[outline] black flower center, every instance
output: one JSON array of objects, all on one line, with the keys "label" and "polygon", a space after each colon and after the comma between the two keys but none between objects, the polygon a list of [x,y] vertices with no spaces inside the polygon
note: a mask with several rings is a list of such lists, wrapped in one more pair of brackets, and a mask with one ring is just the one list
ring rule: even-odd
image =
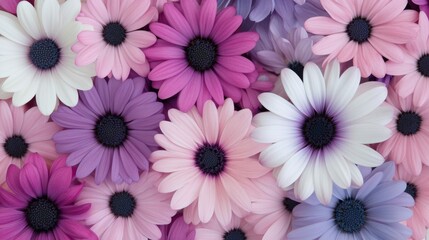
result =
[{"label": "black flower center", "polygon": [[421,125],[422,121],[422,117],[416,113],[412,111],[407,111],[409,112],[402,112],[398,117],[396,121],[396,125],[397,131],[406,136],[413,135],[419,132]]},{"label": "black flower center", "polygon": [[120,217],[127,218],[132,216],[134,211],[136,207],[136,201],[133,195],[132,196],[129,192],[123,191],[121,192],[117,192],[112,195],[109,201],[109,206],[111,211],[116,217]]},{"label": "black flower center", "polygon": [[186,58],[190,66],[196,71],[203,72],[209,69],[211,69],[216,62],[217,54],[217,46],[211,39],[198,37],[189,42],[188,46],[185,49],[186,54]]},{"label": "black flower center", "polygon": [[24,157],[28,150],[29,145],[28,144],[22,136],[17,135],[13,135],[13,136],[6,139],[4,144],[3,145],[5,151],[10,157],[15,158],[20,158]]},{"label": "black flower center", "polygon": [[289,198],[285,198],[284,197],[283,204],[285,208],[288,212],[292,213],[293,209],[298,205],[300,204],[300,203]]},{"label": "black flower center", "polygon": [[418,191],[416,185],[412,183],[407,183],[407,184],[406,188],[404,192],[405,192],[412,196],[414,200],[417,196]]},{"label": "black flower center", "polygon": [[204,144],[204,145],[200,147],[196,153],[195,158],[197,165],[203,173],[208,175],[215,176],[219,175],[224,169],[226,161],[225,153],[221,147],[215,144],[213,145],[208,144]]},{"label": "black flower center", "polygon": [[247,239],[246,234],[240,229],[238,227],[227,232],[223,235],[223,240],[245,240]]},{"label": "black flower center", "polygon": [[121,23],[117,22],[111,22],[109,23],[103,27],[102,35],[105,42],[110,45],[114,46],[118,46],[122,44],[125,41],[127,33],[126,30]]},{"label": "black flower center", "polygon": [[60,212],[57,206],[53,201],[46,197],[39,197],[41,198],[36,198],[30,201],[28,205],[24,210],[26,221],[29,227],[36,233],[49,232],[56,228],[59,220]]},{"label": "black flower center", "polygon": [[361,201],[356,199],[349,198],[338,202],[334,210],[334,220],[338,228],[342,231],[346,233],[355,233],[360,231],[364,226],[366,222],[366,210],[365,206]]},{"label": "black flower center", "polygon": [[304,65],[301,63],[297,61],[292,61],[294,62],[290,62],[287,67],[293,71],[299,76],[301,80],[303,79]]},{"label": "black flower center", "polygon": [[302,128],[304,137],[306,141],[309,145],[315,149],[320,149],[330,144],[336,135],[336,125],[332,118],[324,114],[317,114],[317,113],[306,120]]},{"label": "black flower center", "polygon": [[369,21],[365,18],[359,17],[355,17],[347,26],[346,31],[350,39],[351,40],[356,42],[360,44],[361,43],[366,42],[371,37],[372,27]]},{"label": "black flower center", "polygon": [[127,138],[128,134],[128,128],[126,123],[122,117],[118,115],[108,114],[99,119],[96,124],[95,129],[96,140],[104,146],[113,148],[121,146]]},{"label": "black flower center", "polygon": [[429,54],[423,54],[425,55],[421,56],[417,63],[417,69],[420,73],[422,75],[426,77],[429,77]]},{"label": "black flower center", "polygon": [[40,70],[47,70],[51,69],[57,65],[60,60],[61,54],[61,50],[53,39],[43,39],[35,42],[30,46],[29,58],[33,65]]}]

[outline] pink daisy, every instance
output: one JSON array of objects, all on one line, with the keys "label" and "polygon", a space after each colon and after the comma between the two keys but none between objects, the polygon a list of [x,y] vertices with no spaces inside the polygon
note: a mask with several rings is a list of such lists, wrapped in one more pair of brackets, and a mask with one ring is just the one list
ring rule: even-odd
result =
[{"label": "pink daisy", "polygon": [[76,62],[77,66],[84,66],[96,62],[96,72],[98,77],[103,78],[111,74],[117,79],[127,80],[131,68],[141,76],[146,76],[149,71],[149,65],[144,54],[141,49],[146,48],[152,45],[156,42],[156,37],[148,31],[140,30],[157,17],[158,13],[156,8],[151,6],[151,0],[132,0],[128,1],[108,0],[88,0],[82,7],[81,14],[78,18],[78,21],[92,26],[94,30],[86,30],[79,33],[78,38],[78,42],[72,47],[73,51],[77,53]]},{"label": "pink daisy", "polygon": [[256,143],[250,137],[253,128],[251,124],[252,114],[250,110],[246,109],[236,112],[232,100],[227,98],[224,105],[217,109],[213,101],[207,101],[204,106],[202,116],[198,112],[195,107],[187,113],[172,109],[168,112],[170,122],[164,121],[159,124],[163,133],[155,136],[156,141],[164,150],[155,151],[151,156],[154,171],[166,173],[158,188],[160,192],[173,192],[171,207],[177,210],[184,209],[184,218],[187,223],[191,222],[195,224],[208,222],[213,218],[218,220],[224,226],[231,221],[232,213],[240,217],[245,215],[251,210],[251,200],[248,194],[254,189],[250,179],[259,178],[269,171],[260,164],[255,155],[265,148],[265,144]]},{"label": "pink daisy", "polygon": [[54,160],[57,156],[52,138],[53,135],[61,129],[54,123],[49,121],[49,117],[42,115],[36,106],[27,110],[23,107],[15,107],[4,101],[0,101],[0,143],[2,147],[0,147],[0,185],[6,180],[6,172],[9,165],[13,164],[21,168],[24,159],[27,157],[30,152],[34,153],[38,153],[48,160]]},{"label": "pink daisy", "polygon": [[412,10],[404,10],[407,4],[407,0],[364,0],[359,1],[349,0],[335,1],[337,0],[321,0],[322,5],[331,17],[320,16],[311,18],[305,22],[305,28],[310,32],[314,34],[325,35],[322,39],[313,46],[313,52],[318,55],[330,55],[325,59],[324,64],[336,58],[341,62],[346,62],[353,59],[353,65],[359,67],[363,77],[367,77],[371,74],[380,78],[386,74],[386,65],[382,57],[398,62],[402,61],[403,52],[399,45],[404,44],[415,38],[418,28],[417,24],[413,23],[417,21],[417,12]]},{"label": "pink daisy", "polygon": [[403,57],[400,62],[389,61],[386,63],[387,67],[387,74],[398,76],[403,76],[399,81],[396,88],[398,94],[402,97],[406,97],[413,94],[413,100],[415,105],[423,105],[429,98],[428,91],[429,93],[429,46],[428,42],[429,38],[429,23],[427,15],[420,11],[419,19],[420,31],[415,40],[406,44],[405,46],[405,50]]},{"label": "pink daisy", "polygon": [[22,170],[13,165],[8,168],[7,178],[7,182],[10,192],[0,188],[0,228],[1,238],[5,240],[30,240],[28,239],[49,240],[55,239],[68,240],[72,239],[79,240],[97,239],[94,233],[89,230],[83,223],[90,208],[90,204],[76,204],[76,200],[82,189],[83,185],[74,183],[71,168],[65,165],[65,158],[61,158],[55,161],[49,171],[44,159],[38,154],[32,154],[27,158]]},{"label": "pink daisy", "polygon": [[253,229],[254,226],[243,219],[233,216],[230,223],[225,226],[223,226],[215,220],[210,221],[209,223],[203,224],[199,224],[196,228],[196,232],[195,239],[214,240],[261,240],[261,235],[255,233]]},{"label": "pink daisy", "polygon": [[172,210],[169,205],[171,194],[158,193],[156,186],[160,179],[161,174],[154,172],[143,172],[139,181],[131,184],[115,184],[109,180],[105,181],[101,185],[97,185],[92,177],[88,178],[77,203],[92,203],[89,216],[86,220],[86,223],[91,226],[91,230],[96,233],[100,240],[117,240],[121,239],[136,240],[161,239],[161,231],[157,225],[162,225],[169,224],[176,211]]},{"label": "pink daisy", "polygon": [[416,176],[410,174],[401,167],[397,167],[395,179],[405,181],[407,185],[405,192],[409,193],[413,198],[415,202],[413,209],[413,214],[411,218],[407,220],[406,225],[412,229],[413,235],[413,240],[419,240],[424,239],[426,232],[426,227],[429,227],[429,184],[428,186],[429,178],[429,167],[424,166],[420,175]]},{"label": "pink daisy", "polygon": [[232,98],[236,102],[240,101],[242,93],[239,89],[247,89],[250,85],[249,78],[244,74],[253,72],[256,68],[251,61],[241,55],[254,48],[259,38],[257,33],[251,32],[235,33],[242,23],[242,18],[236,15],[235,8],[231,7],[224,9],[217,15],[217,0],[202,0],[201,5],[195,0],[188,0],[180,2],[180,8],[172,3],[164,4],[164,14],[168,24],[157,22],[150,25],[151,31],[160,38],[155,46],[145,50],[147,57],[153,61],[154,67],[148,76],[150,80],[154,81],[153,86],[159,89],[159,98],[166,99],[178,94],[178,106],[181,111],[189,111],[196,102],[199,110],[201,110],[206,100],[213,99],[216,104],[223,104],[224,96]]},{"label": "pink daisy", "polygon": [[398,95],[393,86],[389,86],[388,95],[386,102],[394,106],[394,119],[389,123],[388,127],[392,130],[393,134],[388,140],[378,145],[377,149],[386,159],[395,161],[396,164],[400,164],[406,170],[410,173],[416,175],[420,175],[422,168],[422,163],[429,166],[429,148],[427,147],[429,144],[429,102],[421,106],[417,106],[412,103],[413,95],[403,98]]}]

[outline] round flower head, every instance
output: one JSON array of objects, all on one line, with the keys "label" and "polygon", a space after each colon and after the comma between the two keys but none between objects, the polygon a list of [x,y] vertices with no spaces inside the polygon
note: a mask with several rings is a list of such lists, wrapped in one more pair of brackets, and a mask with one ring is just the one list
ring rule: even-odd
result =
[{"label": "round flower head", "polygon": [[0,21],[2,25],[0,29],[0,57],[3,61],[0,65],[0,78],[6,78],[1,87],[3,91],[13,93],[13,105],[21,106],[28,102],[36,95],[36,102],[41,112],[45,115],[50,115],[58,103],[58,99],[67,106],[75,106],[79,100],[77,90],[88,90],[94,85],[91,78],[94,74],[92,66],[82,67],[77,67],[74,63],[75,54],[70,49],[82,27],[75,19],[80,10],[81,2],[77,0],[70,0],[60,5],[57,0],[36,0],[34,8],[28,1],[22,1],[18,4],[17,17],[5,12],[0,12]]},{"label": "round flower head", "polygon": [[201,222],[206,223],[212,219],[217,219],[224,226],[230,222],[232,214],[242,217],[250,211],[251,203],[249,195],[253,186],[249,179],[257,178],[263,176],[268,170],[260,165],[254,155],[259,153],[265,146],[250,139],[252,113],[247,109],[235,112],[233,103],[231,99],[227,99],[224,105],[216,109],[214,101],[206,101],[201,117],[195,107],[188,113],[181,112],[173,108],[167,113],[171,122],[164,121],[160,123],[162,133],[155,136],[156,141],[164,150],[155,151],[151,156],[152,166],[155,171],[166,173],[158,188],[160,192],[174,192],[171,203],[172,208],[177,210],[184,209],[184,218],[187,223],[191,222],[195,224]]},{"label": "round flower head", "polygon": [[191,224],[188,224],[185,222],[182,214],[179,214],[174,217],[173,217],[172,221],[169,225],[165,225],[161,226],[160,227],[162,234],[162,236],[160,240],[194,240],[195,238],[195,226]]},{"label": "round flower head", "polygon": [[6,180],[6,173],[9,165],[13,164],[19,167],[21,167],[24,162],[23,160],[27,157],[30,152],[37,153],[48,160],[54,160],[57,156],[54,144],[52,140],[52,136],[61,129],[54,122],[48,122],[49,118],[41,114],[37,107],[34,107],[27,110],[23,107],[14,107],[4,101],[0,101],[0,181],[0,185]]},{"label": "round flower head", "polygon": [[281,80],[285,90],[291,102],[273,93],[263,93],[258,97],[262,104],[269,112],[261,113],[255,116],[254,121],[256,128],[251,136],[260,143],[274,143],[263,151],[259,158],[263,165],[273,168],[280,187],[288,189],[294,187],[296,195],[303,201],[314,192],[319,200],[323,203],[329,203],[332,193],[332,183],[336,184],[342,188],[348,188],[351,184],[359,186],[362,184],[362,177],[356,165],[372,167],[378,166],[384,162],[384,158],[374,150],[363,144],[371,144],[383,141],[390,137],[391,131],[385,126],[392,118],[393,110],[387,106],[381,106],[387,95],[387,90],[384,84],[379,82],[368,82],[360,85],[360,73],[356,67],[349,68],[340,77],[340,67],[338,61],[333,61],[328,66],[323,77],[319,68],[313,63],[306,63],[302,80],[290,69],[282,70]]},{"label": "round flower head", "polygon": [[91,226],[91,230],[96,233],[100,240],[110,240],[117,239],[136,240],[161,239],[161,232],[157,225],[162,225],[170,223],[172,217],[177,212],[170,208],[169,203],[172,194],[164,194],[157,191],[156,185],[160,178],[160,174],[155,172],[143,172],[139,181],[131,184],[122,184],[118,185],[108,180],[99,185],[97,185],[92,177],[86,179],[86,184],[78,200],[78,203],[85,204],[89,203],[92,205],[85,223]]},{"label": "round flower head", "polygon": [[363,77],[367,77],[371,74],[377,77],[383,77],[386,73],[386,66],[383,57],[396,62],[402,61],[403,56],[403,52],[399,45],[404,44],[415,38],[419,27],[414,23],[417,19],[417,12],[410,10],[404,10],[408,0],[367,0],[363,1],[345,0],[340,1],[332,0],[320,0],[323,6],[331,17],[320,16],[311,18],[305,22],[305,26],[308,31],[315,34],[324,35],[326,36],[313,46],[313,52],[318,55],[329,55],[325,60],[325,64],[335,58],[342,62],[346,62],[353,59],[353,65],[359,67]]},{"label": "round flower head", "polygon": [[122,82],[112,78],[107,82],[103,79],[96,78],[94,88],[88,91],[80,92],[80,100],[77,106],[73,108],[62,106],[52,115],[52,120],[65,129],[57,133],[53,138],[58,152],[69,154],[66,163],[70,166],[78,165],[76,176],[82,179],[95,171],[95,182],[100,183],[110,174],[112,180],[116,183],[137,181],[139,177],[139,170],[148,170],[149,166],[148,159],[152,151],[156,149],[157,145],[154,140],[154,136],[158,131],[159,122],[164,118],[162,111],[163,105],[156,101],[156,93],[144,92],[145,80],[139,77]]},{"label": "round flower head", "polygon": [[[8,12],[14,14],[16,14],[17,4],[22,0],[2,0],[4,1],[0,1],[0,10]],[[34,2],[34,0],[29,0],[29,1],[32,5]]]},{"label": "round flower head", "polygon": [[65,159],[61,158],[55,161],[49,171],[45,162],[38,154],[32,154],[27,158],[22,170],[13,165],[9,166],[7,176],[7,182],[10,192],[0,188],[0,226],[1,238],[7,240],[26,239],[39,239],[43,240],[54,239],[75,239],[77,240],[98,239],[83,223],[87,213],[91,206],[90,204],[77,204],[76,200],[82,189],[83,185],[73,183],[72,168],[65,166]]},{"label": "round flower head", "polygon": [[429,150],[426,143],[429,143],[429,102],[419,107],[413,104],[413,95],[403,98],[398,95],[393,86],[389,86],[389,94],[386,102],[390,104],[394,107],[394,117],[388,126],[389,126],[393,133],[392,137],[377,146],[377,151],[381,153],[386,159],[393,160],[397,164],[402,165],[404,169],[413,174],[418,175],[421,173],[422,163],[429,166],[429,160],[427,157],[429,153]]},{"label": "round flower head", "polygon": [[253,229],[254,226],[243,219],[233,216],[230,223],[224,226],[220,224],[215,219],[205,224],[200,224],[196,226],[196,232],[195,239],[214,240],[261,240],[262,236],[255,233]]},{"label": "round flower head", "polygon": [[359,188],[340,189],[336,187],[331,202],[326,206],[316,202],[310,203],[303,202],[293,210],[294,221],[292,223],[293,230],[288,234],[287,239],[291,240],[314,239],[320,240],[343,239],[408,239],[412,233],[409,228],[400,223],[411,217],[412,212],[408,207],[413,206],[414,202],[411,196],[404,192],[406,185],[404,181],[393,181],[392,179],[394,172],[394,164],[391,162],[383,165],[365,177],[365,183]]},{"label": "round flower head", "polygon": [[239,102],[241,98],[241,89],[247,89],[250,85],[249,79],[245,74],[255,71],[255,66],[251,61],[241,55],[249,51],[255,46],[258,39],[258,34],[251,32],[235,33],[242,22],[242,17],[236,16],[234,7],[228,7],[217,14],[216,0],[202,0],[201,6],[194,0],[180,1],[180,8],[172,3],[164,4],[164,14],[168,24],[157,22],[150,25],[151,31],[160,38],[154,47],[145,50],[146,56],[154,62],[154,67],[148,76],[155,88],[159,88],[158,96],[162,99],[166,99],[178,94],[178,108],[183,111],[189,111],[196,102],[199,110],[201,110],[206,100],[213,99],[216,104],[223,104],[225,96],[232,98],[235,102]]}]

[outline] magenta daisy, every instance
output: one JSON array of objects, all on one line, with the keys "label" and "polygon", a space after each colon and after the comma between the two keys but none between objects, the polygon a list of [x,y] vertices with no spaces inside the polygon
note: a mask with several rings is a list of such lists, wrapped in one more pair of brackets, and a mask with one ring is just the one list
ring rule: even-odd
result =
[{"label": "magenta daisy", "polygon": [[250,110],[246,109],[235,112],[233,103],[231,99],[226,99],[224,105],[217,109],[213,101],[206,101],[201,117],[195,107],[188,113],[181,112],[175,109],[171,109],[168,114],[170,122],[164,121],[160,123],[162,134],[155,135],[155,140],[164,150],[154,152],[151,156],[153,163],[153,169],[166,174],[158,188],[160,192],[174,192],[170,206],[175,210],[184,209],[184,217],[186,222],[192,222],[196,225],[200,222],[207,223],[213,218],[218,220],[224,226],[231,221],[232,213],[242,218],[251,208],[251,200],[248,193],[253,191],[253,185],[250,180],[264,175],[268,170],[260,165],[255,155],[265,148],[265,144],[256,143],[249,136],[253,128],[251,124],[252,114]]},{"label": "magenta daisy", "polygon": [[61,129],[54,123],[49,121],[49,117],[42,115],[36,106],[27,110],[23,107],[15,107],[4,101],[0,101],[0,179],[0,185],[6,180],[6,173],[8,166],[12,164],[20,167],[23,165],[23,161],[31,152],[40,154],[41,156],[50,161],[55,159],[57,155],[53,141],[51,140],[53,135]]},{"label": "magenta daisy", "polygon": [[73,183],[72,168],[65,166],[65,159],[61,158],[55,161],[49,171],[45,162],[38,154],[32,154],[27,158],[22,170],[13,165],[8,168],[7,178],[7,182],[10,192],[0,188],[0,226],[1,238],[7,240],[16,240],[20,239],[24,240],[33,239],[47,240],[54,239],[77,239],[75,240],[98,239],[83,223],[87,213],[90,208],[90,204],[76,204],[76,200],[82,189],[83,185]]},{"label": "magenta daisy", "polygon": [[151,31],[160,38],[154,47],[144,50],[147,56],[155,64],[148,78],[153,81],[154,88],[159,88],[158,98],[166,99],[178,94],[178,106],[181,111],[189,111],[196,102],[199,110],[201,110],[206,100],[213,99],[216,104],[223,104],[225,96],[231,98],[237,103],[241,98],[241,89],[247,89],[250,85],[249,78],[244,74],[253,72],[256,68],[251,61],[241,55],[254,48],[259,37],[257,33],[249,32],[235,33],[242,22],[242,18],[236,15],[234,7],[228,7],[217,14],[217,5],[216,0],[202,0],[201,5],[195,0],[180,1],[180,8],[172,3],[164,4],[164,14],[168,24],[157,22],[150,25]]},{"label": "magenta daisy", "polygon": [[161,174],[154,172],[144,172],[141,176],[139,181],[131,184],[122,184],[118,185],[108,180],[99,185],[96,184],[93,178],[86,179],[86,184],[79,198],[78,203],[83,204],[92,203],[90,213],[85,222],[91,226],[91,230],[97,234],[100,240],[120,240],[118,239],[136,240],[161,239],[161,231],[157,225],[162,225],[170,223],[172,217],[177,212],[170,208],[169,203],[172,195],[157,192],[157,182],[160,180]]},{"label": "magenta daisy", "polygon": [[418,31],[418,26],[414,23],[417,19],[417,12],[412,10],[404,10],[407,4],[408,0],[367,0],[363,1],[345,0],[340,1],[332,0],[321,0],[321,3],[331,17],[320,16],[311,18],[305,22],[305,28],[310,32],[314,34],[325,35],[322,39],[313,46],[313,52],[318,55],[329,55],[324,62],[325,64],[335,58],[342,62],[346,62],[353,59],[353,65],[359,67],[363,77],[367,77],[371,74],[380,78],[386,74],[386,66],[383,57],[396,62],[402,61],[403,51],[399,45],[404,44],[414,39]]},{"label": "magenta daisy", "polygon": [[84,66],[95,62],[97,76],[101,78],[112,75],[117,79],[125,80],[128,76],[131,68],[141,76],[146,76],[149,71],[149,65],[144,54],[141,49],[146,48],[152,45],[156,42],[156,38],[151,32],[140,30],[158,16],[157,9],[151,5],[151,0],[133,0],[129,1],[107,0],[88,0],[82,7],[81,14],[78,18],[79,22],[92,26],[93,30],[86,30],[81,32],[78,36],[78,42],[73,47],[73,51],[77,53],[76,64],[80,66]]},{"label": "magenta daisy", "polygon": [[255,233],[253,229],[254,226],[243,219],[233,216],[231,222],[223,227],[217,220],[213,220],[208,223],[204,224],[200,224],[196,226],[196,232],[195,239],[214,240],[261,240],[262,236]]}]

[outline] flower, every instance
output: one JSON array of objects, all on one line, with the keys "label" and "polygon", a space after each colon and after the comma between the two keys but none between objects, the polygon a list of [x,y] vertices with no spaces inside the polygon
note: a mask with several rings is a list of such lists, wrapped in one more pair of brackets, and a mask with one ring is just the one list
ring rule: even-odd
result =
[{"label": "flower", "polygon": [[[0,10],[2,10],[8,12],[12,14],[16,14],[17,4],[22,0],[5,0],[0,2]],[[30,0],[28,1],[32,4],[34,4],[34,0]]]},{"label": "flower", "polygon": [[65,159],[61,158],[55,161],[49,171],[45,162],[41,156],[37,154],[32,154],[27,158],[22,170],[14,165],[9,166],[7,174],[7,182],[10,192],[0,188],[0,231],[4,240],[24,239],[98,239],[83,223],[87,213],[91,206],[90,204],[77,204],[76,199],[79,195],[84,185],[73,183],[72,168],[65,166]]},{"label": "flower", "polygon": [[394,164],[390,162],[384,165],[379,169],[365,177],[365,183],[358,189],[352,188],[343,190],[336,187],[332,200],[327,206],[315,203],[302,203],[293,209],[293,214],[294,218],[292,231],[287,236],[289,240],[314,239],[406,239],[412,235],[410,229],[400,223],[411,217],[412,212],[408,207],[413,206],[414,202],[411,196],[404,192],[406,185],[403,181],[393,181]]},{"label": "flower", "polygon": [[184,219],[182,214],[179,214],[174,217],[173,217],[172,221],[169,225],[165,225],[161,226],[160,227],[162,234],[162,236],[160,240],[171,240],[175,239],[182,240],[194,240],[195,238],[195,227],[194,225],[185,223]]},{"label": "flower", "polygon": [[137,181],[139,177],[139,170],[149,170],[148,159],[152,151],[156,149],[157,145],[154,141],[154,136],[158,131],[159,122],[164,118],[162,111],[162,104],[156,101],[156,94],[151,92],[144,92],[145,80],[139,77],[122,82],[112,78],[107,82],[103,79],[96,79],[94,88],[88,91],[80,92],[80,100],[77,106],[73,108],[62,106],[52,115],[52,120],[65,129],[54,135],[57,152],[69,154],[66,161],[69,166],[78,166],[76,176],[82,179],[95,171],[95,183],[101,183],[110,173],[110,178],[116,183]]},{"label": "flower", "polygon": [[79,14],[81,4],[79,0],[71,0],[59,5],[58,0],[36,0],[35,7],[26,1],[22,1],[18,4],[17,17],[5,12],[0,12],[0,21],[2,25],[0,29],[0,57],[3,61],[0,65],[0,78],[7,78],[2,85],[2,91],[13,93],[13,105],[21,106],[28,102],[36,95],[37,106],[44,115],[50,115],[58,104],[58,99],[67,106],[75,106],[79,100],[77,90],[89,90],[93,85],[91,78],[94,74],[91,66],[83,67],[77,67],[74,63],[75,54],[69,49],[75,40],[78,32],[84,27],[73,19]]},{"label": "flower", "polygon": [[429,2],[426,0],[412,0],[413,3],[418,5],[421,11],[426,12],[424,13],[429,14]]},{"label": "flower", "polygon": [[23,107],[14,107],[4,101],[0,101],[0,178],[0,185],[6,180],[6,172],[9,165],[15,165],[19,167],[23,165],[24,159],[31,153],[39,153],[43,157],[50,161],[55,159],[57,155],[53,141],[51,140],[53,135],[61,129],[54,122],[48,122],[49,118],[42,115],[36,107],[31,108],[27,110]]},{"label": "flower", "polygon": [[324,64],[336,58],[341,62],[346,62],[353,59],[353,65],[359,67],[362,76],[367,77],[371,74],[380,78],[386,74],[386,65],[382,57],[398,62],[402,60],[403,52],[400,45],[408,42],[414,38],[418,30],[418,26],[414,23],[417,19],[417,12],[412,10],[404,10],[408,0],[368,0],[355,2],[351,0],[338,1],[332,0],[321,0],[321,4],[331,17],[319,16],[308,19],[305,23],[305,27],[309,32],[326,36],[313,46],[313,52],[318,55],[330,55],[324,60]]},{"label": "flower", "polygon": [[204,224],[200,224],[196,226],[196,232],[195,239],[214,240],[260,240],[262,236],[257,234],[253,230],[253,225],[248,223],[243,219],[233,216],[230,223],[225,226],[221,225],[215,220],[213,220],[208,223]]},{"label": "flower", "polygon": [[217,15],[216,10],[216,0],[202,0],[201,6],[194,0],[180,2],[181,10],[172,3],[164,4],[164,15],[169,24],[157,22],[150,25],[151,31],[160,38],[155,46],[145,50],[147,57],[155,64],[148,76],[154,87],[159,89],[158,96],[162,99],[166,99],[178,94],[178,106],[181,111],[189,111],[196,102],[199,110],[201,110],[206,100],[213,99],[217,105],[224,103],[224,96],[232,98],[235,102],[239,102],[241,98],[241,89],[247,89],[251,83],[245,74],[255,71],[255,66],[251,61],[241,55],[249,51],[255,46],[259,36],[253,32],[234,33],[242,22],[242,18],[235,15],[235,9],[231,7],[224,9]]},{"label": "flower", "polygon": [[413,94],[413,100],[415,105],[423,105],[429,98],[427,95],[429,88],[426,83],[429,79],[429,46],[427,42],[429,39],[429,23],[427,15],[421,11],[419,17],[420,32],[414,41],[407,43],[403,57],[400,62],[389,61],[386,63],[387,67],[387,74],[398,76],[403,76],[398,82],[396,86],[396,90],[400,96],[404,98],[412,94]]},{"label": "flower", "polygon": [[112,75],[117,79],[126,80],[130,73],[131,68],[141,76],[146,76],[149,72],[149,65],[144,54],[141,49],[151,46],[156,42],[156,37],[151,33],[140,29],[144,27],[150,22],[158,17],[157,9],[151,5],[151,0],[145,0],[121,1],[113,0],[89,0],[82,6],[82,13],[78,18],[79,22],[92,26],[93,30],[85,30],[78,34],[78,41],[73,47],[73,51],[77,53],[76,62],[77,66],[85,66],[95,62],[97,76],[101,78]]},{"label": "flower", "polygon": [[395,179],[405,181],[407,185],[405,191],[407,193],[412,196],[415,202],[413,209],[413,216],[407,220],[407,226],[411,228],[413,232],[413,239],[417,240],[424,239],[426,233],[426,229],[429,225],[429,186],[427,186],[429,179],[429,167],[425,166],[423,168],[421,174],[417,176],[410,174],[406,171],[400,166],[396,170]]},{"label": "flower", "polygon": [[167,113],[171,122],[165,121],[160,123],[162,134],[155,135],[155,140],[164,150],[155,151],[151,156],[154,170],[165,174],[157,189],[161,192],[174,192],[171,203],[171,207],[177,210],[184,209],[184,218],[187,223],[191,222],[197,224],[201,222],[206,223],[215,218],[224,226],[231,221],[232,214],[242,217],[250,211],[251,203],[249,194],[252,190],[253,185],[250,180],[264,175],[268,170],[260,165],[257,159],[252,157],[265,148],[265,144],[255,143],[249,136],[252,129],[251,121],[252,117],[251,111],[247,109],[235,112],[233,103],[231,99],[226,99],[224,105],[216,109],[214,102],[210,100],[205,103],[201,117],[195,107],[188,113],[181,112],[173,108]]},{"label": "flower", "polygon": [[86,218],[86,223],[91,226],[91,230],[97,234],[101,240],[124,239],[135,239],[144,240],[161,238],[161,232],[157,224],[161,225],[170,223],[172,217],[176,212],[169,207],[169,202],[171,198],[171,194],[158,193],[156,186],[161,177],[159,173],[153,172],[143,172],[139,181],[131,184],[115,184],[108,180],[98,186],[92,177],[85,180],[86,184],[77,202],[83,204],[91,203],[90,215]]},{"label": "flower", "polygon": [[314,191],[319,200],[325,204],[329,203],[332,193],[332,182],[343,188],[348,188],[352,184],[359,186],[362,184],[362,177],[356,165],[372,167],[379,166],[384,162],[384,158],[374,150],[363,144],[371,144],[383,141],[390,137],[391,131],[385,126],[392,118],[393,110],[387,106],[381,106],[387,95],[387,90],[384,84],[379,82],[369,82],[359,85],[360,79],[359,70],[355,67],[348,68],[340,77],[340,67],[338,61],[333,61],[327,66],[324,77],[315,63],[307,63],[304,68],[303,81],[290,69],[283,70],[281,74],[281,80],[285,90],[291,102],[273,93],[262,93],[259,97],[260,102],[269,112],[257,114],[254,119],[255,128],[251,137],[259,143],[274,143],[261,152],[259,159],[264,166],[273,168],[280,187],[287,189],[294,187],[296,195],[302,200],[306,200]]},{"label": "flower", "polygon": [[386,159],[392,160],[397,164],[399,164],[410,173],[417,175],[421,174],[422,163],[429,166],[429,160],[427,157],[429,153],[428,149],[425,143],[429,141],[429,132],[425,129],[429,129],[429,110],[428,112],[429,101],[425,105],[418,107],[412,103],[413,96],[411,95],[405,98],[400,97],[393,86],[389,86],[389,94],[387,98],[387,103],[393,106],[394,110],[394,117],[388,125],[394,134],[386,141],[377,145],[377,151],[381,153]]}]

